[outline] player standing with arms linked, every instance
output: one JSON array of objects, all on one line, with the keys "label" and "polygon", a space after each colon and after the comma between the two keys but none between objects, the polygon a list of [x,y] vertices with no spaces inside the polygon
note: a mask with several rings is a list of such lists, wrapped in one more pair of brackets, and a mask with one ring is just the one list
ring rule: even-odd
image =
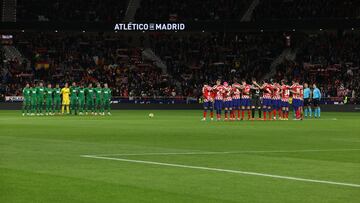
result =
[{"label": "player standing with arms linked", "polygon": [[215,86],[213,86],[213,90],[215,93],[215,100],[214,104],[216,112],[218,122],[220,119],[221,121],[221,113],[223,102],[223,98],[224,88],[221,84],[221,80],[218,79]]},{"label": "player standing with arms linked", "polygon": [[31,92],[31,115],[35,115],[35,114],[37,107],[37,87],[36,89],[35,85],[34,83],[33,87],[30,88]]},{"label": "player standing with arms linked", "polygon": [[321,95],[321,91],[317,88],[316,84],[313,84],[313,91],[312,95],[313,95],[314,113],[314,117],[316,118],[320,118],[321,112],[320,105]]},{"label": "player standing with arms linked", "polygon": [[70,114],[70,106],[69,108],[70,102],[70,90],[68,86],[68,83],[65,83],[65,86],[61,89],[62,101],[62,108],[61,113],[64,114],[65,108],[66,106],[66,110],[67,114]]},{"label": "player standing with arms linked", "polygon": [[232,87],[227,84],[229,83],[225,82],[223,83],[224,91],[224,106],[225,120],[228,120],[228,113],[229,111],[230,121],[232,118],[231,114],[232,108]]},{"label": "player standing with arms linked", "polygon": [[92,84],[91,82],[85,90],[86,107],[86,116],[88,113],[88,111],[90,111],[92,115],[93,114],[95,113],[94,96],[94,87],[93,89]]},{"label": "player standing with arms linked", "polygon": [[292,102],[295,113],[295,119],[293,120],[300,120],[301,118],[301,111],[300,104],[301,106],[300,95],[300,90],[301,88],[299,84],[294,80],[293,80],[291,88],[291,92],[293,96]]},{"label": "player standing with arms linked", "polygon": [[276,117],[277,110],[280,118],[282,117],[281,108],[281,99],[280,94],[281,88],[279,84],[274,79],[272,84],[273,90],[272,105],[273,111],[273,118],[274,120],[278,119]]},{"label": "player standing with arms linked", "polygon": [[235,82],[232,86],[232,93],[233,91],[232,99],[233,107],[232,105],[233,111],[232,113],[233,115],[234,120],[236,116],[234,115],[236,114],[235,111],[237,111],[237,120],[240,120],[241,103],[241,85],[239,83]]},{"label": "player standing with arms linked", "polygon": [[78,100],[78,87],[77,87],[75,82],[73,82],[71,87],[70,88],[70,114],[72,114],[74,112],[75,115],[77,115],[77,111],[78,107],[77,108],[78,104],[77,106]]},{"label": "player standing with arms linked", "polygon": [[[261,105],[260,90],[257,86],[253,85],[252,85],[251,92],[251,102],[252,118],[254,121],[255,117],[255,111],[257,107],[258,109],[258,119],[261,119],[261,110],[262,106]],[[256,83],[256,79],[254,78],[252,78],[252,84],[253,84]]]},{"label": "player standing with arms linked", "polygon": [[46,107],[45,111],[45,115],[52,115],[53,105],[53,90],[50,83],[49,85],[48,83],[48,85],[45,91],[45,103]]},{"label": "player standing with arms linked", "polygon": [[210,110],[210,117],[212,121],[213,119],[213,104],[212,91],[212,87],[210,86],[206,83],[204,83],[204,85],[202,89],[203,99],[203,119],[201,120],[205,121],[207,116],[207,110]]},{"label": "player standing with arms linked", "polygon": [[38,87],[36,88],[37,100],[37,115],[43,115],[44,101],[45,89],[42,82],[40,82]]},{"label": "player standing with arms linked", "polygon": [[58,84],[56,84],[56,86],[53,90],[53,94],[54,98],[53,103],[53,112],[51,113],[55,114],[55,110],[58,114],[60,114],[61,102],[61,92],[60,85]]},{"label": "player standing with arms linked", "polygon": [[241,88],[242,88],[241,105],[242,111],[242,115],[241,120],[244,120],[245,109],[247,111],[248,119],[249,121],[250,119],[250,112],[251,102],[250,97],[251,85],[247,84],[245,79],[243,79],[242,82]]},{"label": "player standing with arms linked", "polygon": [[22,111],[22,115],[25,116],[25,111],[27,116],[28,115],[30,114],[31,106],[31,91],[30,84],[28,83],[26,83],[26,85],[23,90],[22,92],[23,94],[23,100]]},{"label": "player standing with arms linked", "polygon": [[100,83],[97,83],[97,87],[94,89],[95,95],[95,114],[96,116],[98,112],[100,116],[101,114],[102,116],[103,102],[103,94],[102,90],[101,85]]},{"label": "player standing with arms linked", "polygon": [[266,112],[270,113],[269,114],[269,120],[271,120],[271,116],[272,98],[272,85],[267,83],[267,82],[265,79],[263,82],[263,85],[261,86],[255,82],[254,85],[255,85],[260,89],[262,89],[263,93],[263,114],[264,118],[262,119],[266,120]]},{"label": "player standing with arms linked", "polygon": [[78,111],[79,115],[83,115],[84,114],[85,98],[85,89],[83,85],[82,83],[78,89]]},{"label": "player standing with arms linked", "polygon": [[[107,83],[104,84],[103,93],[103,108],[106,109],[108,115],[111,115],[110,108],[111,110],[111,100],[112,96],[111,92],[112,93],[110,88],[109,88]],[[105,115],[105,111],[104,109],[104,113]]]},{"label": "player standing with arms linked", "polygon": [[303,114],[304,99],[303,100],[304,94],[304,89],[303,85],[299,84],[300,90],[299,98],[300,102],[299,109],[300,107],[300,115],[301,119],[303,119],[304,113]]},{"label": "player standing with arms linked", "polygon": [[308,116],[308,114],[310,119],[312,117],[311,102],[311,91],[307,83],[304,83],[304,97],[303,95],[304,103],[304,115],[306,119]]},{"label": "player standing with arms linked", "polygon": [[286,81],[284,78],[281,82],[281,101],[282,115],[282,119],[284,120],[288,120],[289,110],[289,104],[290,90],[290,86],[286,85]]}]

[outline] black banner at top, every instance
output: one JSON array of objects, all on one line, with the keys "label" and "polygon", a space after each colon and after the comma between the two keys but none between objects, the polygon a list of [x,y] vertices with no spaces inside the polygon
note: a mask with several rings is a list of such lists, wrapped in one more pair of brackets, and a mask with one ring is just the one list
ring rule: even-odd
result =
[{"label": "black banner at top", "polygon": [[279,20],[273,21],[251,22],[227,21],[207,21],[185,22],[138,22],[134,23],[126,22],[0,22],[0,31],[23,31],[21,30],[30,31],[68,31],[79,32],[83,31],[98,32],[133,32],[131,31],[139,32],[154,31],[158,32],[181,31],[199,32],[204,31],[236,32],[259,31],[271,31],[294,30],[292,29],[301,30],[311,30],[328,29],[334,30],[343,29],[341,30],[350,29],[360,29],[360,19],[333,19],[331,20]]}]

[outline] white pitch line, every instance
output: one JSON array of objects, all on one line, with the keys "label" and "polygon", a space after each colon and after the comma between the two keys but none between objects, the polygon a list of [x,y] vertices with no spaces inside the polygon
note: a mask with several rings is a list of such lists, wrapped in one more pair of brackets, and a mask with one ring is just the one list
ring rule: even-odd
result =
[{"label": "white pitch line", "polygon": [[310,152],[330,152],[351,151],[360,151],[360,149],[306,149],[304,150],[262,150],[264,151],[259,150],[239,151],[226,151],[220,152],[212,151],[214,152],[209,151],[205,151],[203,152],[199,151],[187,152],[157,152],[151,153],[153,152],[145,153],[134,153],[114,154],[104,154],[86,155],[89,156],[138,156],[159,155],[206,155],[227,154],[232,154],[253,153],[289,153]]},{"label": "white pitch line", "polygon": [[287,176],[276,175],[263,173],[245,171],[235,170],[216,168],[205,167],[199,166],[193,166],[189,165],[177,164],[158,162],[150,161],[138,160],[128,159],[118,158],[106,157],[87,155],[81,155],[81,157],[97,159],[110,160],[135,163],[145,164],[156,165],[182,168],[195,169],[211,171],[230,173],[247,175],[256,176],[268,177],[273,178],[291,180],[295,181],[308,182],[326,184],[334,185],[338,185],[352,187],[360,188],[360,184],[348,183],[331,181],[321,180],[302,178]]}]

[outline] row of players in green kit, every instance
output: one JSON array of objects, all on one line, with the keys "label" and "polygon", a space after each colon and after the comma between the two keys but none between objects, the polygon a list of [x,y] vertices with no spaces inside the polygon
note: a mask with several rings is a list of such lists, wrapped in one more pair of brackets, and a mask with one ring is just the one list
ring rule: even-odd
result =
[{"label": "row of players in green kit", "polygon": [[[74,82],[69,89],[66,84],[62,89],[58,83],[54,89],[49,83],[45,88],[41,82],[36,86],[31,87],[28,83],[23,90],[24,101],[22,111],[23,115],[43,115],[43,111],[47,115],[54,115],[55,112],[60,113],[61,107],[67,108],[69,114],[79,114],[79,115],[91,113],[97,115],[105,115],[105,109],[109,115],[111,115],[110,111],[111,95],[111,90],[105,82],[103,89],[99,83],[94,89],[91,83],[86,89],[82,84],[79,88]],[[65,113],[63,109],[61,113]]]},{"label": "row of players in green kit", "polygon": [[111,90],[105,82],[103,89],[99,82],[96,88],[93,88],[91,82],[87,88],[82,87],[84,86],[77,87],[74,82],[70,88],[70,113],[81,114],[90,112],[96,115],[99,113],[101,115],[105,115],[106,110],[108,115],[111,115],[110,111],[111,107],[110,102],[111,104]]}]

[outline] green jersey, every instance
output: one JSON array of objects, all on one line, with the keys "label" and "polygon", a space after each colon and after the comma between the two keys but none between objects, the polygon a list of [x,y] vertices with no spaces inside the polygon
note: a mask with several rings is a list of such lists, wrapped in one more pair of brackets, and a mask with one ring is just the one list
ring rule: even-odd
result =
[{"label": "green jersey", "polygon": [[93,99],[94,97],[94,88],[86,88],[85,90],[87,100],[88,99]]},{"label": "green jersey", "polygon": [[36,87],[36,93],[38,98],[44,98],[45,90],[45,88],[43,87],[38,86],[40,87]]},{"label": "green jersey", "polygon": [[85,98],[85,88],[78,88],[78,98],[84,100]]},{"label": "green jersey", "polygon": [[26,98],[30,98],[31,96],[31,88],[25,87],[23,90],[23,97]]},{"label": "green jersey", "polygon": [[59,88],[53,88],[54,98],[61,98],[61,89]]},{"label": "green jersey", "polygon": [[103,97],[106,101],[107,100],[111,99],[111,89],[109,88],[103,88]]},{"label": "green jersey", "polygon": [[95,95],[97,100],[101,100],[103,97],[102,92],[103,94],[102,89],[103,88],[97,88],[99,87],[93,89],[95,89]]},{"label": "green jersey", "polygon": [[74,86],[71,86],[70,89],[70,98],[76,98],[78,93],[78,87]]},{"label": "green jersey", "polygon": [[36,98],[37,96],[37,88],[36,87],[32,87],[31,89],[30,87],[31,94],[31,98]]},{"label": "green jersey", "polygon": [[46,88],[45,93],[46,100],[47,99],[52,99],[53,98],[53,94],[54,90],[53,88]]}]

